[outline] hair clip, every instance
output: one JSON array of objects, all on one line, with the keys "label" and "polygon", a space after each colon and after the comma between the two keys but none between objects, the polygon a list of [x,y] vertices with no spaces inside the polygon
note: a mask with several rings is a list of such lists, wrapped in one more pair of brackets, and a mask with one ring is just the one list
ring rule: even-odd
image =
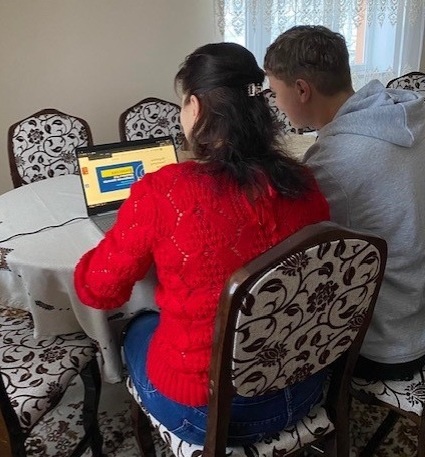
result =
[{"label": "hair clip", "polygon": [[259,95],[263,90],[262,84],[260,83],[251,83],[247,85],[248,96],[251,97],[253,97]]}]

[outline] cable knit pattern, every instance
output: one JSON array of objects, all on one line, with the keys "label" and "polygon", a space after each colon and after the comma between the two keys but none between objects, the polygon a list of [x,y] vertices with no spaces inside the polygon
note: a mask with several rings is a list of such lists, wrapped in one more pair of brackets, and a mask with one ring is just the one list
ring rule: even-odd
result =
[{"label": "cable knit pattern", "polygon": [[97,247],[85,254],[77,265],[75,273],[75,287],[82,302],[99,309],[110,309],[122,305],[129,299],[134,283],[143,278],[154,260],[158,277],[156,300],[161,312],[160,322],[149,349],[147,371],[152,383],[165,395],[178,402],[193,406],[206,405],[208,396],[207,383],[215,314],[220,292],[230,274],[242,265],[306,225],[329,219],[328,205],[316,186],[302,199],[288,200],[269,187],[268,194],[250,203],[242,190],[234,183],[222,176],[213,176],[207,173],[207,165],[191,162],[166,166],[153,174],[148,174],[132,187],[130,196],[119,210],[117,222]]}]

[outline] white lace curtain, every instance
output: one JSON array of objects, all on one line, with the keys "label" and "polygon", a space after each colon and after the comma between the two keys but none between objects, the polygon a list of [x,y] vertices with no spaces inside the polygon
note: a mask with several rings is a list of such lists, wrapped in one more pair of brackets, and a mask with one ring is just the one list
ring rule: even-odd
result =
[{"label": "white lace curtain", "polygon": [[261,67],[267,46],[282,32],[295,25],[316,24],[325,26],[344,35],[350,54],[350,61],[354,87],[357,89],[372,79],[379,79],[385,84],[391,79],[411,71],[418,71],[424,42],[425,0],[214,0],[216,23],[223,40],[236,42],[245,46],[253,52]]}]

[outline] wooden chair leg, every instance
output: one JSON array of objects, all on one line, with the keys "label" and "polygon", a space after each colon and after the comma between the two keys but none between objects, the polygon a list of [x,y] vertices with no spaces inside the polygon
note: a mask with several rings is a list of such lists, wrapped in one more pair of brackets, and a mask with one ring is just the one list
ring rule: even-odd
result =
[{"label": "wooden chair leg", "polygon": [[[23,432],[18,418],[10,402],[1,374],[0,375],[0,399],[2,422],[2,426],[7,427],[8,441],[8,445],[11,450],[12,457],[26,457],[25,441],[28,436],[28,432]],[[1,453],[1,457],[4,457]]]},{"label": "wooden chair leg", "polygon": [[370,439],[364,449],[360,452],[360,457],[369,457],[373,456],[376,450],[382,442],[391,431],[399,418],[399,416],[396,412],[391,410]]},{"label": "wooden chair leg", "polygon": [[336,450],[330,449],[334,451],[334,455],[338,457],[350,457],[350,438],[349,421],[352,398],[348,393],[348,388],[345,394],[341,395],[336,406],[337,416],[336,414],[337,420],[335,426],[335,444]]},{"label": "wooden chair leg", "polygon": [[418,428],[418,441],[417,439],[418,446],[417,457],[425,457],[425,418],[421,417],[420,422]]},{"label": "wooden chair leg", "polygon": [[324,446],[324,455],[327,457],[337,457],[337,449],[336,434],[333,434],[325,441]]},{"label": "wooden chair leg", "polygon": [[137,402],[132,398],[131,403],[131,419],[132,417],[133,428],[138,446],[142,457],[156,457],[155,448],[152,436],[151,429],[151,424],[148,418],[144,413]]},{"label": "wooden chair leg", "polygon": [[10,439],[9,435],[5,421],[1,412],[0,413],[0,455],[3,457],[12,457],[12,453]]},{"label": "wooden chair leg", "polygon": [[100,398],[101,384],[101,379],[97,360],[94,357],[85,367],[80,374],[84,387],[84,400],[82,418],[85,434],[83,438],[71,454],[71,457],[80,457],[89,446],[91,448],[93,457],[103,457],[102,450],[103,438],[100,432],[97,415]]}]

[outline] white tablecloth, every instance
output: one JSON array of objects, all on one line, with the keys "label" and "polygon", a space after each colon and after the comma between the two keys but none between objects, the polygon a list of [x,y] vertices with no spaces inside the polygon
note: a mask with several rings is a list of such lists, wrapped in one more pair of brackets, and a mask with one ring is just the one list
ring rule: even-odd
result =
[{"label": "white tablecloth", "polygon": [[140,309],[154,307],[153,292],[155,277],[153,270],[143,281],[136,284],[130,301],[119,309],[107,312],[93,309],[83,305],[77,298],[73,284],[73,273],[75,265],[82,254],[97,244],[103,235],[89,219],[73,221],[61,227],[49,228],[33,234],[28,233],[54,225],[58,225],[75,218],[87,216],[79,176],[69,175],[41,181],[15,189],[0,196],[0,304],[27,309],[33,314],[35,328],[35,337],[55,335],[74,332],[82,330],[98,342],[103,364],[104,379],[110,382],[121,381],[122,367],[118,342],[119,321],[132,316]]},{"label": "white tablecloth", "polygon": [[310,133],[301,134],[289,134],[284,136],[284,147],[287,152],[301,161],[303,157],[308,148],[316,141],[317,135],[315,131]]}]

